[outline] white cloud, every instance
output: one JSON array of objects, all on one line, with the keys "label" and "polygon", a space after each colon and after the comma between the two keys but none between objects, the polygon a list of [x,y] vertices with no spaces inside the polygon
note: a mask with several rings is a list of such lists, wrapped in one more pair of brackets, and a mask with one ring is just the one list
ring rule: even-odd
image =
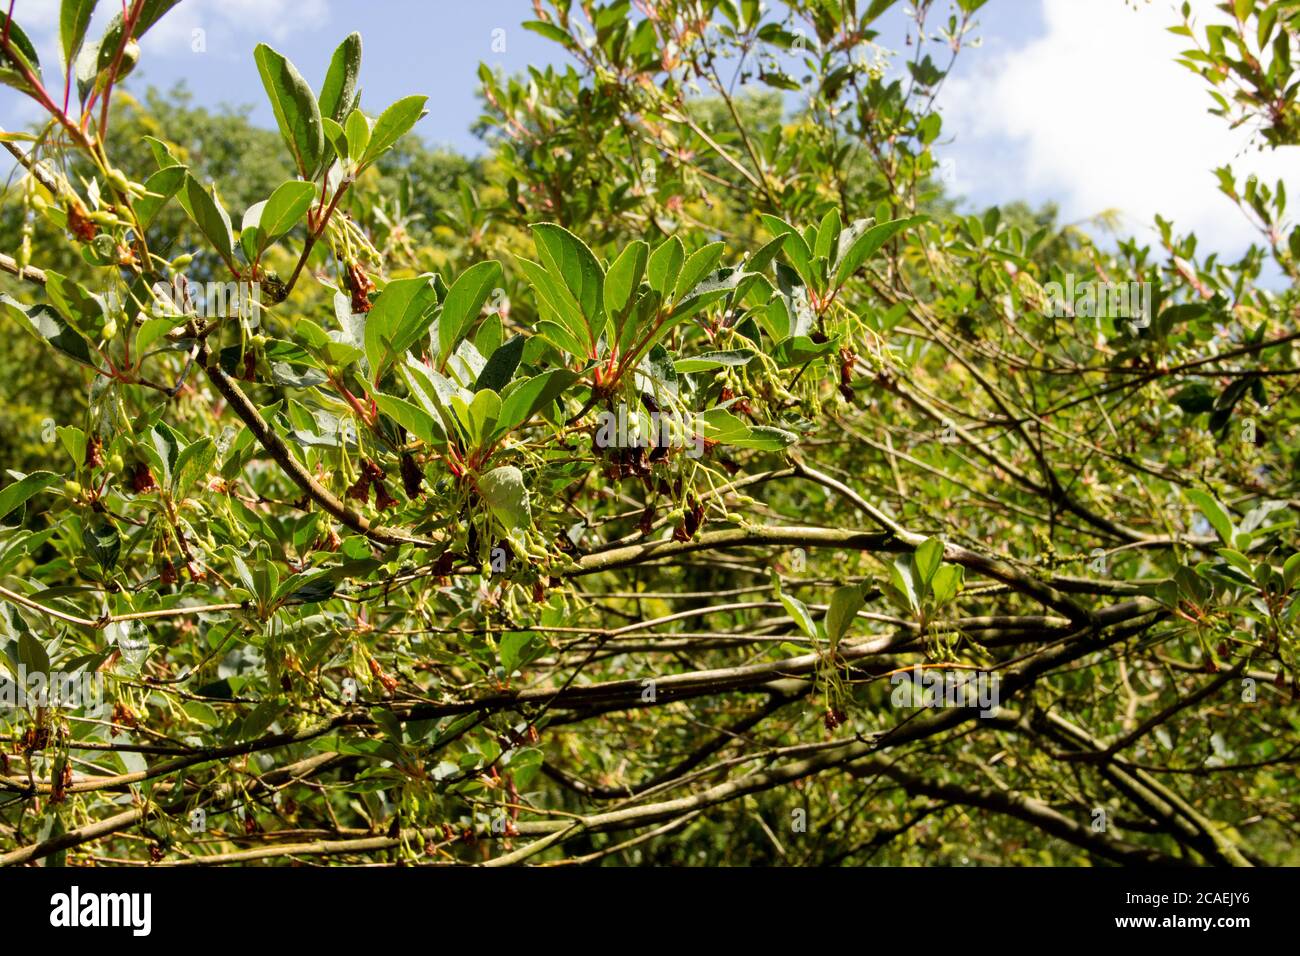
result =
[{"label": "white cloud", "polygon": [[[226,45],[247,46],[247,38],[281,43],[292,35],[319,30],[329,23],[331,13],[329,0],[187,0],[173,7],[146,35],[142,43],[145,52],[152,57],[190,55],[194,29],[204,30],[209,53]],[[31,36],[43,64],[58,64],[57,30],[61,0],[16,0],[13,19]],[[88,34],[89,40],[101,36],[112,17],[121,11],[119,3],[100,3]]]},{"label": "white cloud", "polygon": [[191,55],[196,30],[200,30],[208,53],[227,53],[236,55],[247,47],[249,37],[259,41],[282,42],[292,35],[320,30],[331,20],[329,0],[191,0],[177,6],[150,31],[142,42],[143,52],[157,56]]},{"label": "white cloud", "polygon": [[[1218,192],[1211,169],[1230,163],[1240,178],[1252,172],[1271,184],[1294,165],[1295,150],[1256,152],[1246,130],[1231,131],[1223,120],[1206,112],[1210,102],[1204,82],[1173,59],[1188,43],[1166,29],[1182,21],[1171,0],[1151,0],[1134,8],[1121,0],[1035,0],[1041,5],[1046,34],[1017,47],[965,51],[967,72],[952,78],[939,99],[945,115],[945,137],[956,138],[945,154],[957,157],[958,186],[971,195],[992,202],[1021,198],[1057,200],[1065,221],[1081,220],[1113,208],[1124,213],[1125,231],[1146,234],[1156,212],[1174,221],[1178,232],[1195,230],[1203,246],[1234,256],[1259,236],[1228,199]],[[1210,0],[1192,0],[1201,24],[1220,18]]]},{"label": "white cloud", "polygon": [[[14,19],[29,35],[39,31],[52,30],[58,25],[61,0],[19,0],[14,7]],[[6,3],[5,8],[7,13],[8,7]]]}]

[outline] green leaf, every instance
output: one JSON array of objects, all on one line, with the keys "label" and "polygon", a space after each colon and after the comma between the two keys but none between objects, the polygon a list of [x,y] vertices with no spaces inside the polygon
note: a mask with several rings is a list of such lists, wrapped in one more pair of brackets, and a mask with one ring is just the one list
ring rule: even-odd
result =
[{"label": "green leaf", "polygon": [[890,575],[891,583],[901,598],[905,601],[906,607],[914,613],[919,613],[920,606],[914,570],[913,555],[900,555],[890,566]]},{"label": "green leaf", "polygon": [[103,39],[84,44],[76,59],[73,69],[76,81],[79,101],[84,105],[91,91],[99,85],[99,60]]},{"label": "green leaf", "polygon": [[374,300],[371,311],[366,315],[364,341],[367,358],[370,365],[372,381],[379,382],[388,364],[406,351],[432,319],[432,314],[437,302],[436,289],[428,276],[391,280]]},{"label": "green leaf", "polygon": [[442,428],[431,414],[411,403],[393,396],[380,394],[375,396],[378,407],[397,422],[410,433],[433,447],[446,447],[446,437]]},{"label": "green leaf", "polygon": [[75,64],[76,56],[82,46],[97,0],[62,0],[60,15],[60,37],[64,64]]},{"label": "green leaf", "polygon": [[262,735],[286,709],[285,705],[275,698],[270,698],[259,704],[242,720],[236,739],[240,741],[254,740]]},{"label": "green leaf", "polygon": [[63,318],[55,309],[43,304],[28,307],[7,295],[0,295],[0,302],[31,332],[57,350],[80,363],[93,368],[97,367],[86,339]]},{"label": "green leaf", "polygon": [[810,639],[815,640],[820,636],[817,627],[806,605],[796,598],[782,593],[778,595],[781,602],[791,617]]},{"label": "green leaf", "polygon": [[558,350],[576,357],[585,357],[589,355],[589,349],[567,327],[555,322],[544,320],[537,323],[537,336],[552,345]]},{"label": "green leaf", "polygon": [[612,316],[622,313],[629,303],[645,272],[649,256],[649,245],[643,241],[637,240],[627,246],[611,266],[605,278],[604,291],[604,304],[606,312]]},{"label": "green leaf", "polygon": [[174,472],[174,493],[181,495],[196,481],[205,476],[211,468],[216,458],[216,447],[211,438],[203,437],[191,443],[178,454]]},{"label": "green leaf", "polygon": [[374,161],[403,135],[411,129],[424,114],[424,106],[428,97],[420,95],[412,95],[399,100],[386,109],[376,120],[371,131],[370,140],[365,153],[361,161],[363,165]]},{"label": "green leaf", "polygon": [[521,335],[515,335],[507,342],[495,350],[489,358],[473,387],[474,392],[489,389],[499,393],[509,384],[521,360],[527,339]]},{"label": "green leaf", "polygon": [[18,660],[27,668],[29,672],[48,675],[50,671],[51,662],[47,652],[44,647],[36,637],[30,633],[24,633],[19,637],[18,646]]},{"label": "green leaf", "polygon": [[498,421],[498,432],[503,433],[512,430],[525,422],[541,409],[549,405],[578,379],[578,374],[568,369],[553,369],[528,379],[507,391],[503,397],[501,412]]},{"label": "green leaf", "polygon": [[533,643],[535,636],[534,632],[524,631],[511,631],[501,637],[498,651],[502,666],[508,676],[512,674],[525,659],[525,651],[529,644]]},{"label": "green leaf", "polygon": [[841,639],[848,631],[855,617],[865,602],[866,587],[862,585],[844,585],[832,592],[825,620],[825,628],[830,647],[835,648]]},{"label": "green leaf", "polygon": [[540,264],[519,256],[516,261],[538,298],[538,310],[542,318],[537,327],[538,333],[564,351],[577,357],[594,358],[595,350],[586,321],[579,305],[562,280],[553,276]]},{"label": "green leaf", "polygon": [[121,541],[116,529],[105,517],[97,516],[83,525],[82,540],[87,552],[105,572],[111,571],[116,564],[121,550]]},{"label": "green leaf", "polygon": [[819,274],[813,262],[812,253],[805,237],[796,231],[791,231],[785,235],[783,250],[807,288],[819,290],[822,285]]},{"label": "green leaf", "polygon": [[964,568],[959,565],[944,564],[940,567],[936,573],[931,584],[931,590],[934,601],[937,606],[944,606],[955,597],[960,587],[964,577]]},{"label": "green leaf", "polygon": [[742,348],[737,350],[710,352],[677,360],[673,363],[676,371],[683,373],[697,372],[722,367],[736,367],[746,365],[756,357],[757,353],[752,350]]},{"label": "green leaf", "polygon": [[142,226],[147,228],[171,197],[175,196],[184,184],[189,174],[185,167],[178,165],[170,165],[150,175],[143,185],[149,194],[141,197],[135,201],[134,208]]},{"label": "green leaf", "polygon": [[528,30],[566,47],[571,47],[574,41],[569,33],[552,23],[535,20],[531,20],[521,23],[522,28]]},{"label": "green leaf", "polygon": [[693,253],[685,262],[674,284],[673,299],[680,302],[710,273],[715,269],[726,245],[719,241],[707,245]]},{"label": "green leaf", "polygon": [[1198,508],[1213,528],[1225,545],[1232,545],[1235,531],[1235,525],[1226,509],[1213,497],[1200,489],[1189,489],[1186,494],[1194,506]]},{"label": "green leaf", "polygon": [[838,208],[832,207],[823,218],[818,230],[813,253],[819,259],[829,259],[832,251],[836,249],[842,228],[842,222]]},{"label": "green leaf", "polygon": [[451,404],[468,438],[468,445],[475,448],[484,447],[494,428],[500,415],[501,401],[494,391],[485,390],[475,393],[470,393],[468,401],[460,395],[452,396]]},{"label": "green leaf", "polygon": [[839,337],[833,337],[822,343],[815,342],[807,335],[798,335],[780,342],[770,353],[772,357],[780,367],[792,367],[803,364],[836,351],[840,345]]},{"label": "green leaf", "polygon": [[207,190],[191,175],[187,175],[179,196],[180,202],[205,237],[226,263],[233,268],[234,264],[234,243],[232,225],[228,214],[213,194]]},{"label": "green leaf", "polygon": [[[280,185],[263,205],[254,227],[256,231],[256,250],[255,257],[259,258],[266,248],[294,228],[307,212],[316,197],[316,186],[312,183],[301,181],[289,181]],[[249,225],[245,216],[245,229]]]},{"label": "green leaf", "polygon": [[371,717],[384,734],[393,742],[400,745],[403,741],[403,733],[401,723],[392,711],[382,708],[372,708],[370,712]]},{"label": "green leaf", "polygon": [[468,332],[494,288],[499,287],[504,279],[500,263],[495,260],[487,260],[470,267],[457,278],[446,295],[438,321],[440,368],[444,367],[460,341]]},{"label": "green leaf", "polygon": [[914,554],[915,565],[923,594],[927,590],[941,564],[944,550],[943,542],[939,538],[931,537],[918,546]]},{"label": "green leaf", "polygon": [[540,223],[532,226],[536,246],[543,265],[549,274],[562,282],[578,306],[585,325],[587,345],[591,345],[598,341],[604,307],[603,295],[604,273],[595,256],[583,241],[563,227],[552,223]]},{"label": "green leaf", "polygon": [[87,437],[83,430],[74,426],[60,426],[56,428],[56,433],[75,465],[79,468],[85,460],[85,455],[87,444]]},{"label": "green leaf", "polygon": [[814,289],[819,286],[817,273],[813,266],[812,251],[804,237],[788,223],[778,217],[768,214],[760,214],[760,218],[773,235],[782,238],[782,249],[807,288]]},{"label": "green leaf", "polygon": [[[0,9],[0,32],[7,34],[14,57],[21,64],[26,65],[39,81],[41,77],[39,61],[36,49],[25,32]],[[0,53],[0,79],[17,89],[28,89],[27,81],[20,79],[19,73],[11,68],[5,58]],[[5,9],[12,9],[11,5],[6,5]]]},{"label": "green leaf", "polygon": [[346,134],[347,156],[354,161],[359,160],[364,154],[370,141],[371,127],[369,121],[363,112],[354,109],[348,116],[345,126]]},{"label": "green leaf", "polygon": [[500,466],[478,477],[477,486],[480,494],[496,519],[509,531],[525,527],[531,523],[531,518],[528,493],[524,483],[522,472],[515,466]]},{"label": "green leaf", "polygon": [[680,239],[674,235],[659,245],[650,256],[647,272],[649,283],[654,290],[666,297],[675,284],[685,259],[685,251]]},{"label": "green leaf", "polygon": [[543,766],[544,754],[539,748],[525,748],[514,753],[509,762],[508,767],[516,787],[521,790],[529,786]]},{"label": "green leaf", "polygon": [[[144,0],[131,35],[138,40],[171,9],[178,4],[181,0]],[[114,41],[114,27],[118,30],[120,35],[121,24],[119,14],[106,33],[106,40]],[[109,46],[114,46],[116,42],[110,42]]]},{"label": "green leaf", "polygon": [[705,426],[705,437],[726,445],[768,451],[780,451],[798,441],[798,435],[775,427],[750,425],[723,408],[712,408],[701,414],[700,418]]},{"label": "green leaf", "polygon": [[346,162],[350,153],[345,129],[342,125],[330,117],[326,116],[322,118],[322,126],[325,143],[330,148],[325,150],[326,154],[322,162],[322,167],[328,165],[335,157]]},{"label": "green leaf", "polygon": [[353,32],[346,37],[334,52],[322,86],[318,102],[321,116],[330,118],[339,123],[343,123],[344,118],[352,108],[356,95],[356,84],[360,68],[362,52],[362,39],[359,33]]},{"label": "green leaf", "polygon": [[311,89],[293,64],[285,57],[265,44],[258,44],[254,52],[254,58],[273,109],[282,137],[292,156],[300,176],[305,180],[311,179],[322,160],[325,142],[319,104]]},{"label": "green leaf", "polygon": [[1300,551],[1291,555],[1286,561],[1283,567],[1283,578],[1284,584],[1288,591],[1294,589],[1298,580],[1300,580]]},{"label": "green leaf", "polygon": [[872,256],[887,242],[903,230],[924,222],[927,217],[918,216],[881,223],[867,230],[857,237],[838,258],[834,278],[834,284],[836,288],[841,286]]},{"label": "green leaf", "polygon": [[1255,567],[1246,556],[1237,551],[1227,548],[1220,548],[1218,553],[1227,563],[1242,573],[1248,581],[1253,580],[1255,576]]},{"label": "green leaf", "polygon": [[49,472],[42,471],[29,474],[17,480],[0,490],[0,520],[4,519],[33,496],[59,480],[59,476]]}]

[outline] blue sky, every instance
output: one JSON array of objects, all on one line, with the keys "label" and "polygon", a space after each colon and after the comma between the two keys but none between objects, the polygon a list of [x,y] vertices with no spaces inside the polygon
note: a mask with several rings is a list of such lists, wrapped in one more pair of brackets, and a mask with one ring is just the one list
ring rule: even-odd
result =
[{"label": "blue sky", "polygon": [[[1256,236],[1215,188],[1210,170],[1225,163],[1273,180],[1295,165],[1289,151],[1258,156],[1243,132],[1232,133],[1206,112],[1207,98],[1198,79],[1172,61],[1183,43],[1165,30],[1178,21],[1175,0],[990,0],[979,14],[981,44],[965,51],[939,102],[946,120],[939,155],[952,161],[956,189],[973,209],[1010,200],[1057,201],[1067,221],[1083,220],[1112,208],[1122,213],[1125,231],[1145,235],[1156,211],[1203,235],[1203,243],[1233,255]],[[252,104],[254,120],[269,126],[273,122],[251,55],[257,41],[267,41],[290,57],[313,84],[319,84],[334,45],[352,29],[364,34],[363,102],[371,113],[409,92],[430,95],[430,114],[416,128],[426,141],[478,152],[482,146],[468,130],[477,114],[476,71],[480,61],[515,73],[530,64],[564,61],[563,50],[518,25],[532,16],[530,0],[185,0],[147,35],[140,69],[129,84],[135,90],[185,81],[200,104]],[[45,63],[57,63],[53,40],[59,0],[16,0],[15,19],[34,36]],[[11,129],[36,119],[35,107],[7,88],[0,88],[0,125]],[[882,42],[898,41],[903,20],[893,13]],[[1201,17],[1215,17],[1212,0],[1192,0]],[[103,0],[101,22],[118,3]]]}]

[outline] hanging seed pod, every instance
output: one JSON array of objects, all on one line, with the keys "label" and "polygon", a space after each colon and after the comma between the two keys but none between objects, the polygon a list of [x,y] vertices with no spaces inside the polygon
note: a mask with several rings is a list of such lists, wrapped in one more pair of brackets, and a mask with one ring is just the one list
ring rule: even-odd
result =
[{"label": "hanging seed pod", "polygon": [[368,313],[372,307],[369,297],[371,293],[375,291],[375,284],[357,262],[349,262],[345,274],[345,283],[351,295],[351,308],[353,313]]},{"label": "hanging seed pod", "polygon": [[84,461],[84,465],[88,468],[102,467],[104,465],[103,448],[103,440],[98,434],[91,434],[87,441]]},{"label": "hanging seed pod", "polygon": [[450,551],[445,551],[438,556],[433,565],[431,571],[435,577],[446,577],[453,569],[455,565],[455,555]]},{"label": "hanging seed pod", "polygon": [[89,214],[79,200],[74,199],[67,204],[66,209],[68,228],[75,238],[84,243],[88,243],[94,240],[98,234],[98,226],[89,218]]},{"label": "hanging seed pod", "polygon": [[370,492],[370,479],[363,473],[346,492],[348,498],[364,502],[368,501]]},{"label": "hanging seed pod", "polygon": [[396,690],[398,686],[398,681],[383,671],[377,660],[371,656],[367,655],[367,665],[372,675],[390,694]]},{"label": "hanging seed pod", "polygon": [[653,529],[653,523],[655,512],[655,507],[651,504],[646,507],[641,516],[638,523],[638,530],[644,535],[649,535]]},{"label": "hanging seed pod", "polygon": [[325,536],[316,540],[312,545],[312,549],[333,552],[337,551],[341,544],[341,540],[333,527],[329,527]]},{"label": "hanging seed pod", "polygon": [[400,472],[404,490],[408,498],[415,499],[420,495],[421,487],[424,477],[422,471],[411,453],[404,453],[400,460]]},{"label": "hanging seed pod", "polygon": [[375,484],[376,493],[375,500],[375,507],[381,511],[390,509],[398,506],[400,502],[389,494],[385,484],[381,480]]},{"label": "hanging seed pod", "polygon": [[149,466],[142,462],[138,462],[132,468],[129,476],[129,480],[133,491],[138,494],[148,493],[159,489],[156,480]]}]

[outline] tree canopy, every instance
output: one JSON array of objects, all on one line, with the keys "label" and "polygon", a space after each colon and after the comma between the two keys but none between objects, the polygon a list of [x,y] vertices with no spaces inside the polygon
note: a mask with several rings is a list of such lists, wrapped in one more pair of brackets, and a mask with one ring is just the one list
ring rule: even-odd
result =
[{"label": "tree canopy", "polygon": [[[134,98],[123,89],[142,37],[176,0],[129,0],[98,42],[86,35],[95,0],[62,0],[61,64],[41,63],[20,22],[0,13],[0,81],[45,110],[41,126],[0,136],[18,167],[0,208],[6,402],[0,424],[0,863],[816,864],[1295,865],[1297,718],[1297,294],[1300,230],[1287,223],[1285,188],[1217,170],[1220,189],[1259,226],[1260,242],[1233,261],[1158,218],[1155,241],[1111,240],[1019,203],[972,214],[943,185],[937,98],[985,0],[787,0],[537,1],[526,27],[564,48],[566,63],[509,77],[481,68],[483,158],[430,149],[408,133],[434,103],[421,94],[363,106],[363,38],[343,37],[324,77],[307,77],[270,45],[253,56],[278,127],[195,107],[183,90]],[[1292,61],[1300,18],[1285,2],[1233,0],[1212,24],[1181,21],[1188,90],[1273,150],[1298,144]],[[880,18],[904,8],[912,18],[903,50],[880,47]]]}]

